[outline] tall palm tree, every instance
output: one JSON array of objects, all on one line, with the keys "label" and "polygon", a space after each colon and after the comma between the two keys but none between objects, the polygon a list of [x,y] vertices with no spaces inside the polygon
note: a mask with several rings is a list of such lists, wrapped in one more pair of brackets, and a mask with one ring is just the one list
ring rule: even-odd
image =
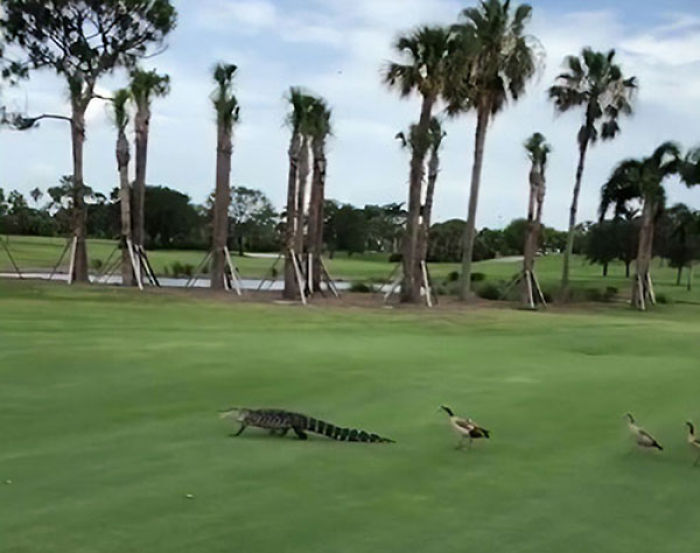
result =
[{"label": "tall palm tree", "polygon": [[427,182],[425,200],[422,210],[422,216],[418,247],[418,262],[427,262],[427,254],[429,239],[429,232],[432,219],[432,211],[436,184],[440,169],[440,150],[446,134],[439,119],[433,117],[429,129],[429,156],[427,164]]},{"label": "tall palm tree", "polygon": [[313,101],[310,111],[310,122],[311,146],[313,157],[313,169],[311,194],[308,220],[309,250],[312,256],[312,268],[311,283],[312,291],[320,291],[321,273],[322,269],[321,258],[323,247],[323,227],[324,215],[323,208],[325,192],[326,166],[326,140],[332,134],[331,119],[331,110],[324,99],[318,98]]},{"label": "tall palm tree", "polygon": [[232,64],[220,63],[214,67],[213,76],[216,86],[211,98],[216,114],[217,127],[216,182],[213,215],[212,244],[211,289],[223,289],[224,285],[226,260],[224,252],[228,239],[228,214],[231,194],[230,187],[231,158],[233,150],[232,138],[234,124],[238,122],[240,108],[236,97],[233,91],[233,83],[237,66]]},{"label": "tall palm tree", "polygon": [[474,157],[472,169],[467,222],[465,226],[460,296],[463,301],[471,297],[471,274],[473,249],[476,236],[475,225],[484,151],[488,124],[505,106],[508,100],[516,101],[523,95],[527,83],[536,73],[540,56],[539,42],[533,37],[525,34],[525,28],[531,16],[532,8],[526,4],[521,4],[511,11],[511,2],[507,0],[481,0],[477,8],[466,8],[461,15],[463,22],[454,26],[455,37],[453,49],[454,74],[459,78],[452,80],[450,85],[448,112],[455,115],[475,108],[477,116]]},{"label": "tall palm tree", "polygon": [[620,115],[632,115],[632,99],[638,85],[635,77],[625,78],[619,65],[615,63],[615,51],[611,49],[608,53],[597,52],[589,48],[584,48],[579,56],[568,56],[564,62],[566,71],[557,77],[556,84],[549,89],[549,97],[554,103],[558,112],[564,112],[581,107],[584,111],[584,121],[577,135],[579,155],[569,219],[569,227],[562,274],[562,289],[566,289],[569,283],[570,263],[574,239],[579,196],[587,151],[590,145],[594,144],[600,136],[603,140],[612,140],[620,131],[618,120]]},{"label": "tall palm tree", "polygon": [[117,131],[117,136],[115,152],[120,185],[119,191],[121,220],[121,239],[122,257],[121,270],[123,286],[133,285],[133,269],[128,244],[132,237],[131,204],[131,190],[128,173],[130,158],[129,142],[126,136],[126,128],[129,122],[128,104],[130,99],[130,93],[128,89],[120,89],[115,92],[112,99],[113,118]]},{"label": "tall palm tree", "polygon": [[133,190],[134,195],[133,228],[134,245],[143,246],[145,237],[144,227],[145,215],[144,211],[145,201],[146,171],[149,128],[151,113],[151,102],[153,97],[163,97],[169,93],[169,84],[170,80],[168,75],[160,75],[154,70],[147,71],[138,68],[131,72],[130,93],[136,108],[134,121],[135,133],[135,180]]},{"label": "tall palm tree", "polygon": [[528,227],[524,247],[523,270],[524,277],[523,281],[522,298],[523,305],[534,308],[534,298],[532,286],[537,283],[533,281],[535,258],[540,237],[542,211],[545,192],[546,179],[545,174],[548,155],[551,151],[551,147],[547,143],[545,137],[537,131],[525,142],[524,146],[531,163],[531,167],[529,175],[529,182],[530,186],[527,217]]},{"label": "tall palm tree", "polygon": [[408,97],[417,92],[421,97],[421,106],[420,117],[416,126],[416,137],[410,164],[408,213],[403,250],[403,280],[401,290],[401,299],[405,302],[420,302],[420,281],[416,280],[418,261],[419,226],[421,195],[425,159],[429,146],[429,129],[433,110],[439,100],[443,96],[450,73],[449,55],[450,47],[450,30],[442,27],[421,27],[416,30],[398,38],[394,45],[396,52],[404,58],[403,63],[392,62],[387,65],[384,74],[384,81],[390,87],[398,90],[402,97]]},{"label": "tall palm tree", "polygon": [[654,227],[655,220],[664,208],[666,195],[663,183],[667,177],[679,171],[680,147],[672,142],[665,142],[656,149],[651,156],[640,160],[630,159],[623,161],[616,167],[608,181],[603,186],[601,191],[600,216],[604,217],[610,206],[614,204],[616,213],[624,213],[628,203],[635,201],[642,201],[642,217],[639,235],[639,242],[636,263],[636,272],[632,292],[632,306],[640,310],[645,310],[648,303],[656,303],[651,281],[650,270],[653,251]]},{"label": "tall palm tree", "polygon": [[287,299],[295,299],[299,294],[299,288],[296,280],[294,260],[292,256],[295,246],[297,214],[298,183],[300,158],[302,147],[303,134],[307,127],[310,108],[313,102],[313,97],[305,93],[301,88],[291,87],[287,99],[290,105],[291,110],[287,117],[287,123],[292,132],[288,152],[289,162],[284,250],[285,260],[285,272],[283,296]]}]

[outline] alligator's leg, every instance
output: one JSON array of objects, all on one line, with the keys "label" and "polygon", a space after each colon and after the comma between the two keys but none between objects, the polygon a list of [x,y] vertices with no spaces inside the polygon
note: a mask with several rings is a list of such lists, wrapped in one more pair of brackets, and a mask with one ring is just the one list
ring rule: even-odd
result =
[{"label": "alligator's leg", "polygon": [[236,437],[242,434],[242,433],[245,429],[248,426],[244,424],[241,424],[241,426],[237,433],[233,434],[231,434],[232,437]]},{"label": "alligator's leg", "polygon": [[293,429],[293,430],[299,438],[301,440],[306,440],[308,437],[306,433],[301,429],[295,426],[291,428]]}]

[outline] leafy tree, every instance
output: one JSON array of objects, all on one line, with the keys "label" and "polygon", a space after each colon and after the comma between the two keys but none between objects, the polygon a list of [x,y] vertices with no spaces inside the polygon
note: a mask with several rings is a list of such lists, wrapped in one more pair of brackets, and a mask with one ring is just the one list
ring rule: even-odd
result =
[{"label": "leafy tree", "polygon": [[246,248],[253,248],[257,251],[261,250],[275,249],[279,246],[276,233],[277,215],[271,202],[262,191],[240,186],[232,188],[231,195],[230,216],[233,222],[239,253],[242,257]]},{"label": "leafy tree", "polygon": [[569,220],[569,233],[564,258],[562,281],[562,288],[566,288],[569,283],[570,257],[573,252],[578,201],[587,151],[590,145],[595,144],[599,137],[606,141],[616,137],[620,130],[618,121],[620,115],[632,115],[632,96],[637,87],[636,77],[625,78],[620,67],[615,62],[615,51],[611,49],[608,53],[597,52],[585,47],[580,56],[568,56],[565,60],[566,71],[557,77],[556,84],[549,89],[549,95],[558,111],[563,113],[575,108],[582,108],[585,114],[583,123],[579,130],[577,137],[579,156]]},{"label": "leafy tree", "polygon": [[147,247],[155,248],[202,247],[206,241],[203,235],[203,221],[204,217],[200,217],[196,209],[190,202],[190,198],[185,194],[164,186],[147,186],[145,196],[145,206],[149,216],[146,222],[146,229]]},{"label": "leafy tree", "polygon": [[[46,114],[33,118],[23,118],[19,123],[18,128],[30,128],[41,118],[61,119],[70,123],[72,144],[73,170],[72,181],[79,192],[83,190],[83,146],[85,138],[85,113],[95,94],[95,87],[99,78],[119,67],[133,67],[137,60],[147,55],[149,44],[160,44],[176,23],[176,12],[168,0],[4,0],[0,14],[0,31],[7,45],[16,47],[26,53],[26,58],[10,62],[3,71],[4,75],[26,76],[31,71],[47,68],[64,77],[68,86],[71,109],[71,116]],[[73,231],[77,239],[75,270],[74,279],[88,282],[87,252],[85,243],[86,217],[82,191],[74,196]]]},{"label": "leafy tree", "polygon": [[457,34],[453,56],[456,67],[455,74],[459,77],[450,89],[451,100],[447,110],[453,115],[475,109],[477,113],[474,158],[472,170],[468,213],[464,239],[462,277],[460,289],[460,298],[465,301],[471,297],[471,269],[476,233],[475,225],[486,137],[489,122],[504,108],[508,100],[516,101],[523,95],[528,81],[535,75],[539,53],[539,43],[532,37],[525,34],[525,29],[533,11],[528,4],[521,4],[511,11],[511,0],[481,0],[476,8],[467,8],[461,13],[463,22],[454,27]]},{"label": "leafy tree", "polygon": [[586,258],[592,263],[602,264],[602,273],[604,277],[608,275],[608,269],[609,263],[617,258],[619,254],[619,248],[616,239],[616,233],[615,222],[610,220],[603,220],[593,225],[588,232],[584,250]]},{"label": "leafy tree", "polygon": [[213,76],[216,83],[216,88],[212,96],[212,101],[216,112],[217,124],[216,188],[215,193],[213,224],[213,233],[211,276],[211,288],[216,289],[224,289],[225,261],[224,249],[228,243],[229,211],[231,196],[230,181],[233,128],[239,119],[239,105],[233,90],[233,82],[237,67],[232,64],[219,63],[214,69]]},{"label": "leafy tree", "polygon": [[693,262],[700,257],[700,212],[692,210],[684,204],[677,204],[665,211],[665,217],[668,222],[670,229],[665,246],[664,252],[669,261],[670,266],[678,269],[676,285],[680,285],[683,268],[687,268],[688,276],[687,287],[690,291],[692,284],[692,270]]},{"label": "leafy tree", "polygon": [[413,131],[409,180],[409,195],[406,234],[403,245],[403,279],[401,289],[401,301],[415,303],[420,301],[420,281],[415,278],[418,276],[421,196],[425,158],[430,145],[429,131],[434,107],[443,94],[450,74],[449,57],[450,30],[442,27],[422,27],[406,35],[400,36],[394,45],[395,51],[404,58],[401,62],[390,62],[384,73],[385,83],[390,87],[398,90],[402,97],[408,97],[417,92],[421,97],[421,110],[419,119]]}]

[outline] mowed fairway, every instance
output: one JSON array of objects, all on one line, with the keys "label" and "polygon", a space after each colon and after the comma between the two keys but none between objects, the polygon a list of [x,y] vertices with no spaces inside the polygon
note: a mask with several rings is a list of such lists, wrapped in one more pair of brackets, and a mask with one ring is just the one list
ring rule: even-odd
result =
[{"label": "mowed fairway", "polygon": [[[576,313],[529,313],[505,309],[451,312],[260,305],[118,290],[0,281],[0,549],[3,553],[202,552],[437,552],[466,551],[555,553],[592,551],[688,553],[697,549],[700,471],[686,445],[684,421],[691,416],[700,424],[700,307],[670,304],[641,315],[621,305]],[[334,423],[364,428],[398,440],[396,444],[337,443],[317,436],[306,442],[270,437],[251,428],[240,438],[227,437],[234,427],[218,419],[216,410],[230,405],[273,406],[299,410]],[[493,438],[469,451],[454,451],[455,441],[438,406],[443,403],[489,427]],[[621,416],[629,409],[666,447],[662,453],[635,450]]]}]

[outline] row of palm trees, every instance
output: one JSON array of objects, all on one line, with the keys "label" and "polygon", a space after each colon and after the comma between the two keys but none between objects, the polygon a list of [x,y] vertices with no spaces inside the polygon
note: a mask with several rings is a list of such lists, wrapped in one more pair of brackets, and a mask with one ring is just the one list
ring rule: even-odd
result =
[{"label": "row of palm trees", "polygon": [[[476,112],[475,142],[467,216],[464,235],[460,297],[465,300],[471,297],[471,263],[476,234],[475,225],[488,124],[511,102],[515,102],[524,94],[527,84],[536,74],[543,58],[543,50],[538,40],[525,32],[533,11],[529,5],[512,6],[510,0],[481,0],[476,7],[463,10],[457,23],[448,27],[426,26],[399,37],[394,46],[402,61],[388,63],[384,73],[384,82],[405,98],[417,92],[421,98],[420,117],[411,134],[413,144],[409,176],[409,194],[407,228],[403,248],[403,266],[402,299],[407,302],[419,302],[421,291],[418,266],[426,260],[419,244],[421,220],[424,165],[429,143],[428,135],[434,113],[441,104],[448,115],[454,117],[472,111]],[[584,119],[577,136],[579,155],[569,221],[569,237],[564,257],[562,288],[569,285],[569,270],[581,183],[588,149],[599,139],[610,140],[620,132],[619,117],[632,114],[632,99],[638,83],[634,77],[625,77],[615,58],[615,51],[604,53],[585,48],[579,56],[570,56],[565,59],[566,71],[559,75],[548,93],[558,111],[563,112],[578,108],[584,112]]]},{"label": "row of palm trees", "polygon": [[[320,291],[323,267],[322,262],[324,205],[326,170],[326,142],[331,133],[331,110],[326,101],[298,87],[291,87],[287,99],[291,109],[287,117],[287,123],[291,130],[290,144],[288,149],[289,165],[287,192],[285,239],[284,244],[285,263],[284,298],[293,299],[307,292]],[[307,263],[302,262],[305,253]]]}]

